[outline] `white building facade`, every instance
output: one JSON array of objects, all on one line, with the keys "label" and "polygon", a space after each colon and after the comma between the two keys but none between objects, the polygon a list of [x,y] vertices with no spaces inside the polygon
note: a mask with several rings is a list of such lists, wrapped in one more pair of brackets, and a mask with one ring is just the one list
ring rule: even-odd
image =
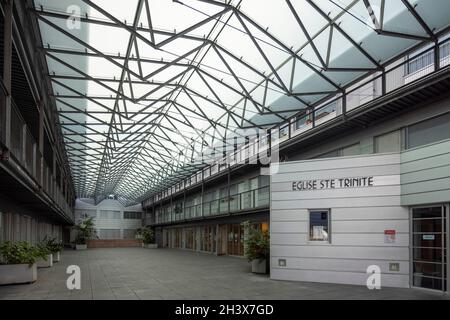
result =
[{"label": "white building facade", "polygon": [[140,204],[128,207],[124,207],[119,201],[112,199],[106,199],[96,205],[94,204],[92,199],[77,199],[75,210],[75,218],[77,223],[88,217],[94,218],[96,236],[100,239],[134,239],[136,234],[136,230],[142,226],[142,209]]},{"label": "white building facade", "polygon": [[379,270],[381,274],[381,285],[391,287],[415,287],[446,291],[447,285],[449,246],[447,234],[449,227],[448,215],[450,200],[450,140],[396,153],[356,156],[281,163],[277,174],[273,175],[271,181],[271,275],[273,279],[365,285],[369,275],[367,270]]}]

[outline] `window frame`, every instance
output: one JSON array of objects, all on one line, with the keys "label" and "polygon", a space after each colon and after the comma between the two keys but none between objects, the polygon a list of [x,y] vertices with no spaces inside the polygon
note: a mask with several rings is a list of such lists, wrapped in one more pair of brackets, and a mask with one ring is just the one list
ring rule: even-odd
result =
[{"label": "window frame", "polygon": [[404,128],[404,133],[403,142],[402,140],[404,150],[413,150],[413,149],[425,147],[429,145],[433,145],[433,144],[441,142],[445,140],[439,140],[424,144],[412,147],[411,144],[411,140],[410,138],[411,134],[410,132],[412,127],[426,122],[433,121],[442,117],[448,117],[450,116],[450,112],[446,111],[437,115],[429,117],[426,118],[408,125]]},{"label": "window frame", "polygon": [[[307,234],[308,240],[308,244],[313,245],[328,245],[332,243],[331,230],[331,214],[332,210],[330,208],[324,209],[318,208],[320,209],[308,209],[308,229]],[[317,213],[319,212],[326,212],[327,214],[327,225],[328,239],[326,240],[313,240],[311,237],[311,213]]]},{"label": "window frame", "polygon": [[[406,143],[405,142],[405,132],[404,128],[401,128],[394,130],[377,135],[373,136],[373,152],[374,154],[387,153],[397,153],[401,152],[405,150]],[[378,144],[379,138],[387,136],[392,134],[396,132],[400,133],[399,134],[400,151],[384,152],[380,152]]]}]

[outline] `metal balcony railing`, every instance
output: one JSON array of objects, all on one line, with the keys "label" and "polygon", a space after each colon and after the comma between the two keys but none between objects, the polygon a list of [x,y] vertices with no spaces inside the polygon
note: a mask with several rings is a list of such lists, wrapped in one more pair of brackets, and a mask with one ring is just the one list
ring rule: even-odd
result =
[{"label": "metal balcony railing", "polygon": [[[368,104],[386,94],[402,88],[411,83],[450,65],[450,38],[442,40],[437,44],[391,63],[383,70],[370,75],[359,82],[349,87],[302,115],[292,118],[271,130],[279,133],[273,136],[270,132],[238,147],[237,150],[227,155],[227,159],[231,159],[230,168],[247,160],[253,160],[262,151],[268,148],[270,144],[283,142],[301,135],[307,135],[309,131],[334,119],[352,110],[363,108]],[[199,183],[206,179],[228,170],[228,166],[221,166],[225,159],[218,159],[215,163],[208,166],[200,171],[144,202],[144,206],[152,205],[186,188]]]},{"label": "metal balcony railing", "polygon": [[[55,206],[67,216],[74,220],[74,214],[66,199],[57,183],[54,175],[39,150],[38,145],[21,115],[19,109],[11,98],[11,123],[10,138],[9,155],[11,159],[21,167],[22,171],[27,174],[32,181],[42,188],[43,193],[47,195],[51,200]],[[1,79],[0,81],[0,135],[1,140],[5,145],[6,139],[6,116],[4,107],[6,104],[6,90]]]},{"label": "metal balcony railing", "polygon": [[175,210],[170,210],[168,207],[157,209],[155,213],[148,217],[145,222],[149,225],[154,225],[188,220],[216,216],[244,211],[249,211],[254,209],[265,208],[269,207],[269,185],[261,188],[239,193],[213,200],[204,202],[201,204],[191,205]]}]

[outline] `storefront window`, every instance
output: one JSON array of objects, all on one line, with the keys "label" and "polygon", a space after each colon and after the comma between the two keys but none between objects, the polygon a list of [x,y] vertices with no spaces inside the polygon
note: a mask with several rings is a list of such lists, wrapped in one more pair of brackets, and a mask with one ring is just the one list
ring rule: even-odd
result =
[{"label": "storefront window", "polygon": [[329,210],[313,210],[309,212],[310,222],[310,241],[329,241],[329,217],[330,213]]}]

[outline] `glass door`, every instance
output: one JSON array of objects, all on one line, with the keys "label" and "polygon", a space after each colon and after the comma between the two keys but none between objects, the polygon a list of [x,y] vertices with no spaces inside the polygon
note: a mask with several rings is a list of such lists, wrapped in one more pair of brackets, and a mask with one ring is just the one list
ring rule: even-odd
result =
[{"label": "glass door", "polygon": [[447,233],[446,206],[437,206],[435,207],[416,208],[412,209],[412,255],[413,259],[412,263],[413,271],[413,286],[418,287],[436,290],[447,291]]}]

